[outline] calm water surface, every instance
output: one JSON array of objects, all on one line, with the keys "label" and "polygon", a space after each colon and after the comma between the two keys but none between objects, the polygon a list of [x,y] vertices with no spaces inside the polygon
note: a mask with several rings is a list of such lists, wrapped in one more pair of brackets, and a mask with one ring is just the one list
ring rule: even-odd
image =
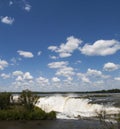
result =
[{"label": "calm water surface", "polygon": [[98,127],[102,128],[102,126],[98,121],[84,120],[44,120],[40,121],[20,121],[22,122],[18,121],[0,121],[0,129],[98,129]]}]

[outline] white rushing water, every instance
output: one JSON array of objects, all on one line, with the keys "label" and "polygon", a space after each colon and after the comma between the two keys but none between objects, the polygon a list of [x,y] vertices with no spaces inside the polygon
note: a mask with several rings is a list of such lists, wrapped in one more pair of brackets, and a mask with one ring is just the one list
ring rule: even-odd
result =
[{"label": "white rushing water", "polygon": [[55,96],[44,97],[40,98],[36,104],[36,106],[40,107],[41,108],[45,111],[48,112],[52,111],[56,111],[57,113],[57,118],[62,119],[76,119],[82,117],[92,117],[98,115],[96,114],[104,110],[108,114],[115,114],[119,112],[120,112],[120,108],[113,107],[100,105],[101,104],[92,104],[88,103],[91,101],[88,99],[80,98],[72,96],[70,96],[70,95],[66,97],[65,96],[57,95],[53,95]]}]

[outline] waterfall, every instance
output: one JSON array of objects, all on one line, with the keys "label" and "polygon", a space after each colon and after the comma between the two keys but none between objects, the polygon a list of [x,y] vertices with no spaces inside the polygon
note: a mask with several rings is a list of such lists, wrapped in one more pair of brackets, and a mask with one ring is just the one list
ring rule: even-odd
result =
[{"label": "waterfall", "polygon": [[42,97],[40,98],[36,104],[36,106],[40,107],[41,108],[45,111],[48,112],[52,111],[56,111],[57,113],[57,118],[62,119],[75,119],[81,117],[92,117],[97,115],[96,112],[98,113],[99,112],[103,110],[105,110],[107,114],[115,114],[119,112],[120,112],[120,108],[118,108],[111,106],[106,106],[98,104],[91,104],[90,101],[92,100],[84,98],[83,98],[72,96],[53,95],[54,96]]}]

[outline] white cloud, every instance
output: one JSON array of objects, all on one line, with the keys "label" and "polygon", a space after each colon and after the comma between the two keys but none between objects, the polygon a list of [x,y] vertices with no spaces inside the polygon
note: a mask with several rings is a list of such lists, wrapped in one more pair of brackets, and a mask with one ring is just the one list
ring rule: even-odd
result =
[{"label": "white cloud", "polygon": [[23,72],[21,71],[15,71],[11,74],[13,74],[13,76],[22,76],[23,74]]},{"label": "white cloud", "polygon": [[31,52],[19,50],[16,52],[18,52],[20,56],[22,56],[26,58],[33,58],[34,56]]},{"label": "white cloud", "polygon": [[56,83],[60,82],[60,79],[57,77],[53,77],[52,80],[52,82]]},{"label": "white cloud", "polygon": [[9,6],[13,5],[13,1],[9,1]]},{"label": "white cloud", "polygon": [[15,77],[17,77],[16,80],[17,81],[29,81],[33,79],[33,76],[29,73],[31,72],[27,72],[23,73],[22,71],[15,71],[11,74]]},{"label": "white cloud", "polygon": [[69,81],[73,81],[73,78],[69,76],[67,79]]},{"label": "white cloud", "polygon": [[16,79],[16,81],[23,81],[23,80],[22,76],[18,76]]},{"label": "white cloud", "polygon": [[66,87],[70,86],[68,87],[70,88],[74,86],[72,85],[73,83],[72,84],[73,79],[72,77],[70,77],[66,78],[64,81],[63,79],[63,85]]},{"label": "white cloud", "polygon": [[40,77],[36,79],[36,82],[41,86],[45,86],[49,84],[49,79],[42,77]]},{"label": "white cloud", "polygon": [[11,74],[13,75],[13,79],[15,79],[15,81],[11,84],[17,89],[22,90],[27,89],[31,89],[34,85],[34,79],[32,75],[31,76],[30,72],[26,72],[24,73],[21,71],[15,71]]},{"label": "white cloud", "polygon": [[74,75],[75,73],[73,68],[71,67],[66,66],[69,64],[67,61],[61,61],[59,62],[53,62],[48,64],[49,69],[50,68],[57,69],[57,73],[56,71],[55,75],[60,76],[67,77],[68,78]]},{"label": "white cloud", "polygon": [[109,80],[111,76],[107,75],[104,75],[101,71],[94,69],[88,68],[87,72],[85,73],[79,73],[75,74],[77,75],[79,80],[80,80],[84,83],[89,83],[91,87],[92,86],[95,84],[95,85],[99,84],[99,87],[101,83],[102,85],[105,80]]},{"label": "white cloud", "polygon": [[89,69],[91,68],[88,69],[86,74],[88,75],[86,76],[90,76],[101,77],[103,76],[101,71],[100,71],[93,69]]},{"label": "white cloud", "polygon": [[60,52],[59,55],[61,58],[69,57],[73,54],[70,53],[65,52],[67,53],[64,52]]},{"label": "white cloud", "polygon": [[9,24],[7,25],[12,25],[15,20],[13,20],[15,19],[7,16],[3,17],[2,15],[0,18],[2,23]]},{"label": "white cloud", "polygon": [[10,65],[14,65],[17,64],[17,59],[13,57],[11,60],[12,64]]},{"label": "white cloud", "polygon": [[59,54],[59,57],[63,58],[68,57],[70,57],[75,50],[79,48],[79,46],[82,42],[82,40],[75,38],[72,36],[71,36],[67,38],[67,42],[66,43],[62,43],[59,47],[57,46],[49,46],[48,49],[55,52]]},{"label": "white cloud", "polygon": [[30,12],[30,11],[32,7],[30,4],[25,4],[24,9],[25,11]]},{"label": "white cloud", "polygon": [[28,0],[10,0],[9,2],[9,6],[12,6],[14,4],[18,5],[20,7],[24,10],[28,12],[30,12],[30,11],[32,7],[27,1]]},{"label": "white cloud", "polygon": [[24,73],[23,78],[25,80],[32,80],[33,78],[33,77],[29,72],[25,72],[27,73]]},{"label": "white cloud", "polygon": [[89,80],[90,79],[85,76],[84,76],[81,78],[84,83],[91,83],[91,81]]},{"label": "white cloud", "polygon": [[5,79],[10,78],[10,74],[8,74],[2,73],[1,76],[4,80]]},{"label": "white cloud", "polygon": [[42,53],[42,51],[38,51],[37,55],[40,56]]},{"label": "white cloud", "polygon": [[115,77],[114,80],[119,81],[120,81],[120,77]]},{"label": "white cloud", "polygon": [[55,56],[49,56],[50,58],[55,60],[59,58]]},{"label": "white cloud", "polygon": [[48,50],[55,51],[59,48],[56,46],[50,46],[49,45]]},{"label": "white cloud", "polygon": [[8,66],[8,62],[4,60],[1,60],[0,58],[0,70],[4,70],[4,68]]},{"label": "white cloud", "polygon": [[109,62],[105,64],[104,65],[103,69],[106,71],[112,71],[116,70],[120,68],[120,65],[112,63],[113,62]]},{"label": "white cloud", "polygon": [[115,53],[119,50],[120,50],[120,42],[116,40],[100,40],[96,41],[93,45],[86,44],[81,48],[80,49],[81,53],[89,56],[104,56],[111,55]]},{"label": "white cloud", "polygon": [[84,83],[91,83],[90,79],[84,74],[82,73],[77,73],[78,78]]},{"label": "white cloud", "polygon": [[19,62],[23,59],[19,58],[16,58],[14,57],[10,59],[11,63],[11,65],[19,65]]},{"label": "white cloud", "polygon": [[68,65],[68,62],[66,61],[62,61],[60,62],[53,62],[48,64],[48,67],[51,68],[62,68]]},{"label": "white cloud", "polygon": [[96,78],[101,78],[106,79],[110,77],[109,75],[104,75],[101,71],[94,69],[90,69],[90,67],[87,71],[86,76],[88,76],[95,79]]},{"label": "white cloud", "polygon": [[72,76],[76,73],[74,73],[74,69],[71,67],[65,67],[58,69],[56,73],[56,75],[61,76],[67,77],[67,78]]},{"label": "white cloud", "polygon": [[74,63],[77,64],[81,64],[83,62],[80,60],[78,60]]}]

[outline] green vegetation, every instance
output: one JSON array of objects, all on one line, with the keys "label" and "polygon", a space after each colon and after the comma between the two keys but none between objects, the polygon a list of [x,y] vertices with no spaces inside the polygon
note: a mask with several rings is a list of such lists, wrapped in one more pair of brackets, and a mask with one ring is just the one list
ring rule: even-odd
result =
[{"label": "green vegetation", "polygon": [[52,111],[48,113],[47,113],[41,109],[37,107],[34,106],[34,105],[37,101],[38,100],[38,96],[35,95],[30,91],[27,90],[22,92],[17,103],[14,103],[12,95],[9,93],[0,93],[0,120],[36,120],[51,119],[55,119],[56,117],[56,112]]},{"label": "green vegetation", "polygon": [[6,109],[9,108],[10,104],[10,98],[11,94],[6,92],[2,93],[0,93],[0,110]]},{"label": "green vegetation", "polygon": [[24,90],[21,94],[19,98],[19,103],[24,106],[25,109],[31,111],[33,110],[34,106],[34,105],[37,101],[39,97],[38,96],[33,94],[32,92],[28,90]]}]

